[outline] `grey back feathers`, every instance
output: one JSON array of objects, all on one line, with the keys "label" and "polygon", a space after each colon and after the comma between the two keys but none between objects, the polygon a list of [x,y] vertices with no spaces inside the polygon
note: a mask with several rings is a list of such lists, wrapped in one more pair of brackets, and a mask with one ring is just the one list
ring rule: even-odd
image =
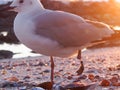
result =
[{"label": "grey back feathers", "polygon": [[93,41],[99,39],[97,40],[104,38],[102,37],[110,36],[113,32],[108,26],[102,23],[98,22],[93,22],[89,20],[85,20],[82,18],[76,15],[76,17],[74,17],[75,15],[64,12],[58,11],[51,11],[53,12],[49,12],[39,15],[33,19],[38,22],[35,23],[37,23],[35,27],[36,31],[35,29],[36,34],[41,35],[41,36],[49,38],[56,41],[61,45],[65,47],[78,47],[87,43],[89,43]]}]

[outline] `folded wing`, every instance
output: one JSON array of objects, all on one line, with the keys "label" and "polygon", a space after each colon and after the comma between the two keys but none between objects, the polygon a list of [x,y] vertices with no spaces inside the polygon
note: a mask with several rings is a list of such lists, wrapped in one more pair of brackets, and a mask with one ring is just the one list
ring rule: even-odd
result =
[{"label": "folded wing", "polygon": [[105,24],[104,23],[96,22],[84,19],[79,16],[72,14],[60,11],[50,11],[36,16],[33,20],[33,23],[35,20],[35,33],[39,35],[50,39],[56,41],[61,45],[64,47],[78,47],[84,45],[85,45],[94,41],[102,39],[102,38],[111,36],[114,32]]}]

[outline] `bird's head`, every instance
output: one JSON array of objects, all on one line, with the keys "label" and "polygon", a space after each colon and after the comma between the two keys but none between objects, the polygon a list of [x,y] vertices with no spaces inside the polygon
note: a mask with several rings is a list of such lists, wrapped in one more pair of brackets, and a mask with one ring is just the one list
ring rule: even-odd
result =
[{"label": "bird's head", "polygon": [[12,11],[18,12],[22,12],[32,10],[30,9],[37,8],[42,9],[43,7],[40,1],[41,0],[13,0],[12,4],[9,6],[12,7]]}]

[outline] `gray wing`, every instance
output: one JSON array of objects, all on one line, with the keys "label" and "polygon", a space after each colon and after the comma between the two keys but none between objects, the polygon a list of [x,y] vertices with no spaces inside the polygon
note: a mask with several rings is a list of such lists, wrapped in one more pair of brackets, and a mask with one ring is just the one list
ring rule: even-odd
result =
[{"label": "gray wing", "polygon": [[110,29],[109,27],[102,23],[94,22],[87,20],[85,20],[79,16],[72,14],[60,11],[54,11],[46,13],[36,16],[33,21],[35,22],[35,33],[41,36],[49,38],[56,41],[61,45],[65,47],[78,47],[86,44],[96,40],[102,39],[104,37],[111,35],[113,33]]}]

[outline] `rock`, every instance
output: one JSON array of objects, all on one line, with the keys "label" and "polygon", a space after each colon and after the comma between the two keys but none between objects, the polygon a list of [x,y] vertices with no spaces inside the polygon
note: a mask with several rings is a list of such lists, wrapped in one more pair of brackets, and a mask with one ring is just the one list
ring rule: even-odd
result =
[{"label": "rock", "polygon": [[91,84],[89,88],[86,90],[98,90],[100,89],[95,89],[99,86],[96,84]]},{"label": "rock", "polygon": [[44,82],[39,84],[38,83],[37,87],[41,87],[45,89],[50,90],[52,89],[52,83],[50,82]]},{"label": "rock", "polygon": [[18,82],[20,80],[16,77],[14,76],[12,77],[6,78],[7,81],[12,82]]},{"label": "rock", "polygon": [[0,66],[0,70],[4,69],[4,68],[1,64]]},{"label": "rock", "polygon": [[109,80],[103,79],[100,83],[101,86],[110,86],[110,81]]},{"label": "rock", "polygon": [[65,90],[86,90],[92,85],[87,85],[83,83],[77,82],[73,82],[75,83],[69,84],[65,86],[64,87]]},{"label": "rock", "polygon": [[36,88],[32,88],[32,90],[46,90],[40,87],[34,87]]},{"label": "rock", "polygon": [[87,69],[89,70],[85,72],[87,73],[91,73],[98,74],[99,73],[98,70],[94,69]]},{"label": "rock", "polygon": [[62,86],[58,85],[54,85],[53,88],[53,90],[67,90]]},{"label": "rock", "polygon": [[6,50],[0,50],[0,59],[12,58],[14,53],[10,51]]},{"label": "rock", "polygon": [[80,79],[86,79],[87,77],[87,75],[83,74],[85,75],[81,75],[77,78]]},{"label": "rock", "polygon": [[66,78],[70,80],[74,78],[72,76],[68,76],[68,77]]},{"label": "rock", "polygon": [[51,70],[47,70],[47,69],[42,72],[47,73],[51,72],[49,71]]},{"label": "rock", "polygon": [[16,87],[18,85],[16,83],[12,82],[5,82],[0,85],[2,88],[9,87]]},{"label": "rock", "polygon": [[24,77],[23,80],[32,78],[28,75]]},{"label": "rock", "polygon": [[96,77],[92,74],[89,74],[88,77],[92,82],[95,78]]},{"label": "rock", "polygon": [[7,70],[3,69],[2,71],[1,69],[1,74],[4,75],[8,74],[7,73]]},{"label": "rock", "polygon": [[120,70],[120,64],[116,66],[117,70]]},{"label": "rock", "polygon": [[82,80],[85,80],[87,77],[87,75],[83,74],[84,75],[80,75],[74,82],[78,82]]},{"label": "rock", "polygon": [[118,86],[116,87],[120,86],[120,82],[116,82],[111,85],[116,86]]},{"label": "rock", "polygon": [[114,83],[118,82],[118,78],[114,76],[115,77],[113,77],[109,80],[113,83]]}]

